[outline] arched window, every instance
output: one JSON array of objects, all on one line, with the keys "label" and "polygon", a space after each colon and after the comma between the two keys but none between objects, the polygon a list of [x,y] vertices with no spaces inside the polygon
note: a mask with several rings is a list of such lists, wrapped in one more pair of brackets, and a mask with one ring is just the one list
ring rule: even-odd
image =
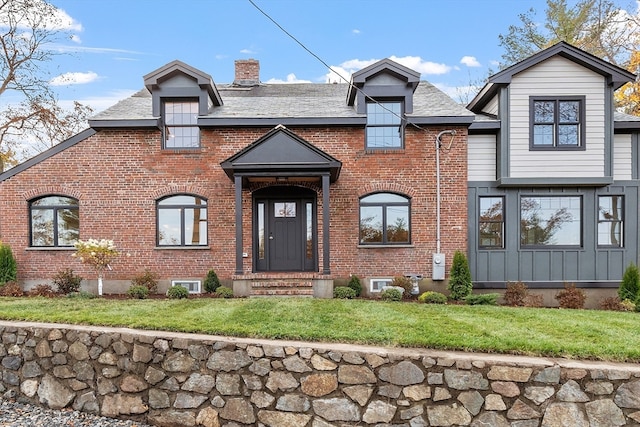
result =
[{"label": "arched window", "polygon": [[157,246],[207,246],[207,201],[201,197],[190,195],[176,195],[163,198],[157,202]]},{"label": "arched window", "polygon": [[79,237],[79,203],[77,199],[70,197],[55,195],[51,195],[35,199],[29,203],[30,221],[30,246],[35,247],[72,247],[75,242]]},{"label": "arched window", "polygon": [[392,193],[376,193],[360,198],[360,233],[359,242],[363,245],[383,245],[406,244],[410,243],[410,199],[400,195]]}]

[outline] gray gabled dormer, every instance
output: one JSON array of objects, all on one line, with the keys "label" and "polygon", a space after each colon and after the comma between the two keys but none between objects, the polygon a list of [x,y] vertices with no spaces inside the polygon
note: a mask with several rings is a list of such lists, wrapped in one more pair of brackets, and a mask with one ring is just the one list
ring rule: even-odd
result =
[{"label": "gray gabled dormer", "polygon": [[178,60],[174,60],[143,77],[145,86],[152,95],[152,108],[154,117],[160,117],[162,109],[162,100],[169,98],[189,98],[198,100],[198,109],[199,115],[206,115],[210,107],[223,105],[222,99],[210,75],[188,65]]},{"label": "gray gabled dormer", "polygon": [[419,84],[420,78],[420,73],[403,66],[389,59],[384,59],[364,68],[353,74],[347,96],[347,105],[355,107],[357,113],[363,114],[366,113],[366,102],[365,95],[374,99],[388,99],[393,98],[404,101],[404,112],[410,115],[413,111],[413,94]]}]

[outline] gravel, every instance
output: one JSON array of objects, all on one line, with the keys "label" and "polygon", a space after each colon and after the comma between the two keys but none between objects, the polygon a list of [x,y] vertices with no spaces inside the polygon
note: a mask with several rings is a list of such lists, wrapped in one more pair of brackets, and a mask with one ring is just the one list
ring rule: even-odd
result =
[{"label": "gravel", "polygon": [[20,403],[11,399],[0,398],[0,427],[114,427],[150,427],[152,426],[131,421],[114,419],[66,409],[60,410],[53,410],[47,409],[31,404]]}]

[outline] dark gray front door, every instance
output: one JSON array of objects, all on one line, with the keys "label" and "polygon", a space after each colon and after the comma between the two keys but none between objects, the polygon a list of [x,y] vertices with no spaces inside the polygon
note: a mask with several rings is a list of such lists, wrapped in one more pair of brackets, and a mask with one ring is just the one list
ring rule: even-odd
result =
[{"label": "dark gray front door", "polygon": [[293,192],[288,188],[287,191],[281,190],[277,196],[271,194],[266,198],[256,198],[254,206],[255,211],[254,220],[255,264],[257,271],[312,271],[317,270],[315,212],[315,204],[313,199],[299,197],[304,194],[281,194]]},{"label": "dark gray front door", "polygon": [[299,205],[299,201],[291,200],[284,200],[280,201],[270,201],[269,206],[269,210],[271,214],[268,240],[269,262],[272,271],[290,271],[301,270],[304,253],[302,249],[302,222],[300,216],[301,210]]}]

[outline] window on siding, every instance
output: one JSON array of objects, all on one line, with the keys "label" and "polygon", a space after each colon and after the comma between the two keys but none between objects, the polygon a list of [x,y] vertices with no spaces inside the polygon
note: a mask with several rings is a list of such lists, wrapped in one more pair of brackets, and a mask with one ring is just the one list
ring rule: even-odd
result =
[{"label": "window on siding", "polygon": [[376,193],[364,197],[360,199],[360,244],[367,245],[383,245],[406,244],[410,242],[410,200],[403,196],[391,193]]},{"label": "window on siding", "polygon": [[504,197],[480,197],[479,202],[479,247],[484,248],[498,248],[500,249],[504,247]]},{"label": "window on siding", "polygon": [[584,99],[548,98],[531,98],[531,125],[530,145],[532,149],[584,149]]},{"label": "window on siding", "polygon": [[581,246],[582,242],[582,198],[578,196],[529,196],[520,198],[520,238],[522,246],[531,247],[562,246]]},{"label": "window on siding", "polygon": [[177,195],[162,199],[157,202],[157,240],[158,246],[207,246],[207,203],[205,199],[196,196],[186,195]]},{"label": "window on siding", "polygon": [[164,123],[163,147],[169,149],[183,149],[196,148],[200,147],[199,128],[197,125],[198,109],[198,101],[183,100],[181,101],[165,101],[163,105],[164,109],[163,117]]},{"label": "window on siding", "polygon": [[598,246],[619,247],[623,247],[624,203],[624,196],[598,196],[598,227],[597,225]]},{"label": "window on siding", "polygon": [[77,199],[69,197],[53,195],[35,199],[29,203],[30,219],[30,246],[35,247],[72,247],[76,240],[79,239],[79,203]]},{"label": "window on siding", "polygon": [[367,102],[366,149],[394,149],[403,147],[402,108],[402,102],[396,101],[385,101],[381,102]]}]

